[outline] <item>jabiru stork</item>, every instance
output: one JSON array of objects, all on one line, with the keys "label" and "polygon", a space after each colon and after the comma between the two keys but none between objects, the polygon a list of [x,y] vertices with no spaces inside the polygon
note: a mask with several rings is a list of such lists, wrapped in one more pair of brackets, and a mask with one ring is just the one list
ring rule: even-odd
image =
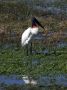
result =
[{"label": "jabiru stork", "polygon": [[28,54],[28,45],[29,43],[35,35],[37,35],[39,30],[39,26],[44,29],[44,25],[43,27],[40,22],[34,17],[32,17],[32,23],[31,27],[28,27],[22,34],[21,39],[21,43],[22,47],[27,46],[27,56]]}]

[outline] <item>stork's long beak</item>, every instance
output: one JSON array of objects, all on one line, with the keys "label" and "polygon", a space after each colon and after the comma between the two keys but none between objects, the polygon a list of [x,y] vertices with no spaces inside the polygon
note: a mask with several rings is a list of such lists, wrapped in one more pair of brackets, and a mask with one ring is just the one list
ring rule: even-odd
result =
[{"label": "stork's long beak", "polygon": [[32,19],[32,22],[37,24],[44,29],[44,25],[43,27],[42,25],[34,16]]}]

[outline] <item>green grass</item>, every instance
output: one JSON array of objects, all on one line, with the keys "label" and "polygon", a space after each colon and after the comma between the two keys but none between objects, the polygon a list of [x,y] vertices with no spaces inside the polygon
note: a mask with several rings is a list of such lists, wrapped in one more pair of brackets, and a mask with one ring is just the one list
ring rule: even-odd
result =
[{"label": "green grass", "polygon": [[[41,75],[56,74],[66,74],[67,72],[67,50],[66,52],[67,48],[63,48],[62,50],[62,48],[58,50],[56,50],[56,54],[45,55],[41,54],[37,55],[33,54],[31,57],[31,55],[27,56],[25,55],[23,49],[21,47],[17,48],[14,47],[12,50],[12,48],[8,49],[10,48],[6,49],[1,49],[0,54],[0,74],[28,74],[26,75],[32,74],[34,76]],[[31,64],[31,63],[33,59],[38,61],[38,63],[34,65]]]}]

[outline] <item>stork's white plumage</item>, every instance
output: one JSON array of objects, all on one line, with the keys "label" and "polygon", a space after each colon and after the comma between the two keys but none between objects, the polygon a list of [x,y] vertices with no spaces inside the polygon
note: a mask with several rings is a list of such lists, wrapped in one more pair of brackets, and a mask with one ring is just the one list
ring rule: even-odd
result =
[{"label": "stork's white plumage", "polygon": [[21,42],[22,46],[23,46],[27,45],[32,38],[32,37],[38,33],[38,26],[41,26],[44,30],[44,28],[38,21],[34,16],[32,19],[32,27],[30,27],[24,31],[21,38]]},{"label": "stork's white plumage", "polygon": [[29,27],[30,28],[26,29],[22,35],[21,42],[22,46],[24,46],[28,44],[32,37],[38,33],[38,27],[33,28]]}]

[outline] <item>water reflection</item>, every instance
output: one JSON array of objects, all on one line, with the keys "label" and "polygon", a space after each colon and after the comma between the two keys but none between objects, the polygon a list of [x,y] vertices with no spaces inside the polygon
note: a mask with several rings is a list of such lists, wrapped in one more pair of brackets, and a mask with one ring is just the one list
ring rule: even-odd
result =
[{"label": "water reflection", "polygon": [[[67,86],[67,75],[57,75],[53,76],[41,76],[37,78],[37,81],[38,85],[43,86],[49,86],[55,84],[53,85],[57,84],[55,85],[60,85]],[[24,81],[23,76],[19,75],[9,75],[11,76],[0,75],[0,84],[12,85],[16,84],[17,85],[25,85],[25,79]]]}]

